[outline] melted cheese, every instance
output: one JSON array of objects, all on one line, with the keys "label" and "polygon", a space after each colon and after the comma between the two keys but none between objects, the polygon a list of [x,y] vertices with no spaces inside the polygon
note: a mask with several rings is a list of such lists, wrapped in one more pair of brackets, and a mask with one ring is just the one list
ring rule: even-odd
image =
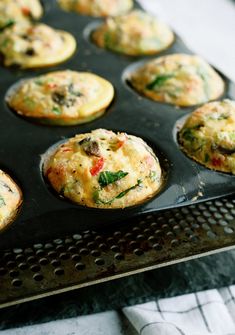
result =
[{"label": "melted cheese", "polygon": [[174,35],[167,25],[161,22],[153,16],[139,10],[134,10],[128,14],[106,19],[106,22],[96,29],[92,35],[94,42],[100,47],[110,49],[114,51],[134,56],[138,55],[153,54],[157,53],[170,46],[174,39]]},{"label": "melted cheese", "polygon": [[[150,198],[157,193],[162,183],[162,178],[161,169],[157,158],[149,146],[140,138],[122,133],[115,134],[114,132],[103,129],[97,129],[90,133],[77,135],[58,147],[53,153],[49,153],[44,162],[44,173],[54,189],[60,194],[78,204],[90,207],[105,208],[122,208],[138,204]],[[102,181],[102,177],[106,181],[110,178],[110,174],[121,177],[110,181],[106,186]]]},{"label": "melted cheese", "polygon": [[171,55],[159,57],[143,65],[130,75],[130,79],[131,83],[136,90],[155,101],[159,101],[181,106],[190,106],[207,102],[216,99],[222,95],[224,91],[224,82],[211,66],[198,56],[195,56],[183,54],[173,54]]},{"label": "melted cheese", "polygon": [[209,103],[199,108],[191,114],[184,124],[179,133],[179,141],[183,150],[186,154],[207,167],[214,170],[227,172],[235,174],[235,102],[230,100],[225,100],[223,101]]}]

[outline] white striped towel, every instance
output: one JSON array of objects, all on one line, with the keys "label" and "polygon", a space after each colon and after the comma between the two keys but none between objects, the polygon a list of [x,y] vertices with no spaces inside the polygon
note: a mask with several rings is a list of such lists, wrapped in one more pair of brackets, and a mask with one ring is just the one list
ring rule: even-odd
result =
[{"label": "white striped towel", "polygon": [[[167,298],[125,308],[122,310],[123,314],[114,311],[50,322],[39,325],[35,325],[16,329],[12,329],[0,331],[1,335],[235,335],[235,286],[231,286],[217,290],[216,289],[189,294],[171,298]],[[126,319],[122,316],[125,315]]]},{"label": "white striped towel", "polygon": [[212,290],[185,295],[151,302],[131,307],[126,307],[123,311],[140,335],[210,335],[230,335],[235,334],[235,286],[230,287],[217,290]]}]

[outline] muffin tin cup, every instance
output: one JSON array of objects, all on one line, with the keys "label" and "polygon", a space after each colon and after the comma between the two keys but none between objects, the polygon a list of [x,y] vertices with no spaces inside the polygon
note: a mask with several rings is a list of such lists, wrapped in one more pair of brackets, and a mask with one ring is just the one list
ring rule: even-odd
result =
[{"label": "muffin tin cup", "polygon": [[[9,248],[17,243],[22,245],[39,240],[56,237],[60,234],[65,234],[87,229],[104,230],[107,226],[117,224],[121,221],[128,225],[128,218],[144,213],[182,206],[215,198],[234,193],[235,187],[235,176],[210,170],[190,159],[180,150],[176,134],[178,120],[192,112],[196,107],[181,108],[153,101],[141,96],[129,87],[125,81],[126,75],[135,63],[147,59],[151,59],[155,57],[130,57],[99,48],[91,43],[87,36],[87,28],[95,19],[73,13],[67,13],[60,10],[56,3],[52,2],[45,14],[42,21],[56,28],[62,29],[72,33],[77,40],[78,48],[74,56],[65,63],[53,68],[34,71],[24,71],[2,68],[0,91],[0,130],[1,148],[0,163],[13,171],[22,188],[24,196],[24,204],[20,214],[10,228],[1,235],[0,248]],[[140,205],[122,209],[93,209],[75,205],[56,196],[46,184],[40,169],[41,156],[53,145],[62,140],[72,137],[76,134],[88,132],[98,128],[104,128],[116,131],[123,131],[143,138],[153,149],[159,158],[162,167],[166,174],[165,181],[161,191],[150,200]],[[66,127],[35,124],[13,114],[5,102],[5,95],[10,86],[20,79],[31,77],[44,73],[65,69],[69,69],[77,71],[90,71],[107,79],[115,86],[115,98],[108,112],[101,117],[87,124]],[[182,53],[193,54],[176,34],[175,42],[169,49],[157,55],[156,57],[172,53]],[[228,79],[223,76],[226,83],[226,90],[224,94],[226,98],[235,99],[235,85]]]}]

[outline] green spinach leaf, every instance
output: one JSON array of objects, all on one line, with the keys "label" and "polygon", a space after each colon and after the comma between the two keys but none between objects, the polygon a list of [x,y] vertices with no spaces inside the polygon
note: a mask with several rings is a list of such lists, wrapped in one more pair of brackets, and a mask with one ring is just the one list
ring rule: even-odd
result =
[{"label": "green spinach leaf", "polygon": [[0,24],[0,31],[4,30],[4,29],[9,27],[15,24],[15,20],[11,19],[9,19],[2,24]]},{"label": "green spinach leaf", "polygon": [[142,181],[139,179],[138,179],[136,184],[129,188],[123,191],[116,196],[109,200],[104,200],[100,198],[99,190],[98,189],[94,191],[93,195],[93,199],[96,204],[111,204],[115,199],[119,199],[125,196],[127,193],[136,188],[139,187]]},{"label": "green spinach leaf", "polygon": [[54,113],[57,115],[60,115],[62,113],[60,108],[56,106],[53,106],[52,111]]},{"label": "green spinach leaf", "polygon": [[0,208],[6,205],[6,204],[3,197],[0,195]]},{"label": "green spinach leaf", "polygon": [[174,74],[167,74],[163,75],[157,75],[155,79],[153,81],[146,85],[146,88],[150,90],[154,90],[157,87],[159,87],[165,84],[166,81],[174,77]]},{"label": "green spinach leaf", "polygon": [[101,187],[104,187],[117,181],[123,178],[127,175],[128,175],[128,172],[125,172],[121,170],[117,172],[105,171],[104,171],[100,173],[98,181]]}]

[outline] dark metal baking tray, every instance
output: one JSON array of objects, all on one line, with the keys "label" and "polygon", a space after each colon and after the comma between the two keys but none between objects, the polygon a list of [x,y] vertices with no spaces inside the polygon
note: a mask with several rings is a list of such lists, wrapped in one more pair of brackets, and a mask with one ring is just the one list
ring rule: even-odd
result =
[{"label": "dark metal baking tray", "polygon": [[[160,103],[154,102],[140,96],[125,83],[125,76],[129,68],[133,63],[145,59],[129,57],[98,48],[90,42],[87,33],[97,19],[64,12],[58,8],[55,1],[47,2],[46,10],[43,21],[58,29],[63,29],[70,32],[76,37],[78,45],[77,51],[72,58],[65,63],[49,69],[26,71],[1,68],[0,87],[0,167],[9,172],[17,180],[23,191],[24,202],[20,215],[7,231],[1,235],[0,248],[14,246],[16,242],[21,243],[26,243],[49,238],[61,233],[72,233],[78,230],[91,229],[103,229],[109,225],[142,213],[187,205],[234,193],[235,186],[235,176],[209,170],[189,159],[180,151],[175,136],[175,125],[178,120],[195,108],[180,108]],[[99,127],[130,133],[141,137],[149,143],[160,157],[160,161],[166,172],[166,179],[163,189],[156,197],[140,206],[118,210],[104,210],[90,209],[72,204],[56,196],[44,181],[39,168],[42,154],[55,143],[78,133],[88,132]],[[59,69],[69,69],[81,71],[91,71],[106,78],[114,85],[116,94],[112,105],[104,116],[88,124],[68,127],[53,127],[34,124],[15,115],[7,106],[4,101],[5,95],[10,86],[20,79],[34,76]],[[177,35],[171,48],[160,54],[183,53],[192,53]],[[235,85],[229,80],[223,76],[226,83],[226,89],[224,97],[235,98]]]}]

